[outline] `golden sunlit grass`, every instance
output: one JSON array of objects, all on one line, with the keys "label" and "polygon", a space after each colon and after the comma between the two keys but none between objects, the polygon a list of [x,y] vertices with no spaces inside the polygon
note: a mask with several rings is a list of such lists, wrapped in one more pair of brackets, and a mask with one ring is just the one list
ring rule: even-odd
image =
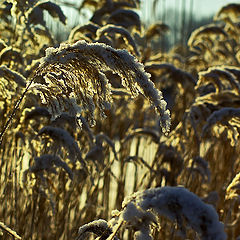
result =
[{"label": "golden sunlit grass", "polygon": [[229,4],[218,11],[212,23],[195,30],[190,37],[186,49],[173,47],[167,54],[152,49],[152,43],[169,30],[167,23],[157,23],[146,29],[136,11],[139,7],[139,0],[113,1],[83,1],[79,9],[89,9],[93,14],[87,25],[79,25],[72,29],[66,42],[59,43],[50,32],[44,19],[44,11],[48,12],[56,20],[65,24],[67,19],[59,6],[49,1],[10,1],[1,1],[0,15],[1,19],[0,60],[0,127],[1,133],[0,158],[0,239],[50,239],[54,240],[87,239],[135,239],[139,240],[146,239],[237,239],[240,235],[239,221],[240,217],[239,173],[240,169],[239,147],[240,117],[240,93],[239,4]]}]

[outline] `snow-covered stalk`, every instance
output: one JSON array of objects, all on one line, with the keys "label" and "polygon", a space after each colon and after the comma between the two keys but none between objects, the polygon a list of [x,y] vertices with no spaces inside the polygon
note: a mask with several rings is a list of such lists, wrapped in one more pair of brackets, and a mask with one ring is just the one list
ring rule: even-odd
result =
[{"label": "snow-covered stalk", "polygon": [[196,231],[201,240],[223,240],[227,239],[226,233],[224,231],[224,225],[220,221],[215,209],[210,205],[205,203],[197,196],[183,187],[162,187],[158,188],[148,189],[144,191],[135,193],[125,199],[122,205],[122,210],[119,214],[118,221],[124,221],[129,225],[130,225],[136,230],[135,239],[139,240],[146,239],[153,239],[151,232],[151,224],[157,223],[157,216],[164,216],[173,221],[176,221],[183,234],[185,233],[186,227],[189,227]]}]

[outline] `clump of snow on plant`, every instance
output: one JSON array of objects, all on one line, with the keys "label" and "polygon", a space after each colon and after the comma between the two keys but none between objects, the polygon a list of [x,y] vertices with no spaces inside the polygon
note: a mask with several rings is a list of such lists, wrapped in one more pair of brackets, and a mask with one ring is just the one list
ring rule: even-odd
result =
[{"label": "clump of snow on plant", "polygon": [[[98,219],[86,224],[85,224],[79,228],[78,233],[76,240],[82,240],[89,239],[87,238],[90,233],[100,237],[96,239],[106,240],[112,233],[112,229],[111,226],[109,226],[108,222],[102,219]],[[115,236],[113,239],[114,240],[118,240]]]},{"label": "clump of snow on plant", "polygon": [[226,233],[224,231],[224,225],[220,222],[215,209],[210,205],[205,203],[197,196],[183,187],[163,187],[161,188],[148,189],[144,191],[135,193],[126,199],[123,203],[122,219],[135,227],[137,231],[135,236],[137,240],[144,239],[152,239],[151,232],[149,226],[156,221],[154,213],[168,218],[173,221],[177,221],[177,222],[181,229],[186,229],[185,224],[197,232],[202,240],[223,240],[227,239]]}]

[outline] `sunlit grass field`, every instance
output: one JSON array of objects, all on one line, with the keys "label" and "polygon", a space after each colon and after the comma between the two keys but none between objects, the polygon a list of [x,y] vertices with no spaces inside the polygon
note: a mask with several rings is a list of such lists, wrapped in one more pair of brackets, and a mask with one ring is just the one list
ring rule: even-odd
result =
[{"label": "sunlit grass field", "polygon": [[185,44],[175,45],[168,51],[159,41],[171,30],[167,22],[158,22],[146,27],[139,15],[139,0],[113,0],[95,1],[85,0],[78,6],[67,4],[82,17],[84,11],[91,13],[87,23],[71,28],[66,41],[60,41],[56,34],[52,32],[46,19],[46,12],[53,22],[67,23],[68,17],[56,2],[31,0],[27,1],[8,0],[0,2],[0,159],[0,239],[46,240],[95,239],[146,240],[171,239],[233,240],[240,239],[240,159],[239,155],[240,109],[240,3],[229,4],[217,10],[211,23],[195,29]]}]

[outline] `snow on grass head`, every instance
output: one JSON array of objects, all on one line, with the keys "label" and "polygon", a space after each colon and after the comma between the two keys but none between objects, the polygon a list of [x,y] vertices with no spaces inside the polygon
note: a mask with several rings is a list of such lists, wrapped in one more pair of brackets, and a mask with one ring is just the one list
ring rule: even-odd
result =
[{"label": "snow on grass head", "polygon": [[82,111],[86,112],[90,123],[94,125],[95,120],[94,113],[96,106],[100,111],[101,116],[105,116],[104,110],[110,107],[112,100],[111,86],[106,75],[106,71],[110,71],[120,76],[124,87],[130,91],[132,96],[135,97],[140,93],[144,95],[156,109],[160,116],[162,131],[167,134],[170,129],[170,112],[166,108],[167,104],[163,98],[162,94],[154,85],[150,78],[150,74],[146,73],[142,64],[133,56],[125,50],[117,50],[111,47],[101,43],[88,43],[84,41],[79,41],[72,45],[68,44],[61,44],[59,48],[48,48],[46,51],[46,56],[42,59],[40,64],[32,76],[33,85],[33,89],[40,93],[43,103],[47,104],[54,119],[63,112],[68,112],[73,116],[80,116]]},{"label": "snow on grass head", "polygon": [[224,225],[220,222],[215,209],[210,205],[205,203],[197,196],[183,187],[164,187],[160,188],[149,189],[144,191],[135,193],[123,201],[123,210],[121,213],[122,220],[133,226],[137,231],[135,236],[137,240],[142,239],[152,239],[150,225],[151,221],[153,224],[156,220],[155,215],[164,216],[173,221],[176,221],[184,235],[186,231],[186,227],[190,227],[197,232],[201,239],[202,240],[223,240],[227,239],[226,234],[224,231]]}]

